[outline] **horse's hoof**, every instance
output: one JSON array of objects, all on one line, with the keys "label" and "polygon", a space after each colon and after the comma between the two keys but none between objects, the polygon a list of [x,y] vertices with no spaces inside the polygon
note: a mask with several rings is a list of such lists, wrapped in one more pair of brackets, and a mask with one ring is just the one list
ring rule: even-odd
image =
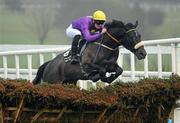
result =
[{"label": "horse's hoof", "polygon": [[105,83],[111,84],[112,82],[112,80],[111,79],[107,77],[103,77],[102,79],[101,77],[101,81]]},{"label": "horse's hoof", "polygon": [[96,82],[100,79],[98,78],[93,78],[92,81],[94,82]]},{"label": "horse's hoof", "polygon": [[96,75],[91,78],[93,82],[97,82],[100,78],[99,75]]},{"label": "horse's hoof", "polygon": [[110,81],[106,83],[110,84],[113,83],[111,82],[113,81]]}]

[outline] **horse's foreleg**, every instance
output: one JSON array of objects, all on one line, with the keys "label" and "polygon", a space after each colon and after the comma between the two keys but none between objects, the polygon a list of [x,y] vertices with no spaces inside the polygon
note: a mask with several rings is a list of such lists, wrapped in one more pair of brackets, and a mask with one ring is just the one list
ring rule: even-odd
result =
[{"label": "horse's foreleg", "polygon": [[110,77],[102,76],[101,75],[101,80],[104,82],[110,83],[115,80],[118,76],[122,74],[123,70],[118,64],[114,64],[112,65],[108,65],[107,69],[106,67],[106,72],[115,72],[115,74],[111,74]]},{"label": "horse's foreleg", "polygon": [[100,67],[98,65],[94,64],[87,64],[89,65],[85,65],[84,64],[83,69],[86,73],[85,73],[88,78],[89,79],[93,81],[94,82],[98,81],[100,78],[99,71]]},{"label": "horse's foreleg", "polygon": [[97,82],[100,78],[99,72],[95,72],[97,73],[93,73],[88,76],[88,78],[94,82]]}]

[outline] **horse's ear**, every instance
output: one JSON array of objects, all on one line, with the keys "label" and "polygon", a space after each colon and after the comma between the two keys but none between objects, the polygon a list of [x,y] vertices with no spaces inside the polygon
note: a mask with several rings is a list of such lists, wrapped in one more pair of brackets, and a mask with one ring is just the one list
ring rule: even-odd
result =
[{"label": "horse's ear", "polygon": [[136,20],[134,27],[136,28],[138,25],[138,21]]}]

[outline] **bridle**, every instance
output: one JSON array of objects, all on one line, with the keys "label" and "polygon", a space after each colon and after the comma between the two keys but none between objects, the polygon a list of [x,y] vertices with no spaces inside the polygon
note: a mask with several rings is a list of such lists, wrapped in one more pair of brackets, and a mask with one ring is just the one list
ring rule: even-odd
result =
[{"label": "bridle", "polygon": [[[99,45],[99,46],[94,59],[93,62],[94,63],[95,63],[97,56],[97,55],[99,52],[101,47],[103,47],[111,51],[115,51],[119,48],[117,47],[114,49],[110,47],[108,47],[108,46],[103,44],[103,37],[101,40],[101,43],[95,42],[94,43],[98,45]],[[121,45],[122,40],[118,40],[107,31],[106,33],[112,40],[113,41],[119,45],[117,46]],[[135,29],[131,29],[126,32],[126,34],[132,31],[135,31],[137,29],[133,28]]]},{"label": "bridle", "polygon": [[[111,40],[115,42],[119,45],[121,45],[122,40],[118,41],[120,40],[118,40],[107,31],[106,34],[112,39],[114,40]],[[135,28],[128,30],[126,33],[126,34],[132,31],[136,31],[136,29]]]},{"label": "bridle", "polygon": [[[116,44],[118,44],[118,46],[121,45],[122,42],[122,40],[118,40],[118,39],[116,39],[113,35],[109,33],[107,30],[106,34],[112,39],[112,41],[114,41]],[[109,50],[114,51],[117,50],[117,48],[114,49],[103,44],[102,44],[102,40],[101,43],[95,42],[95,44],[99,45]],[[134,28],[127,31],[126,34],[132,31],[136,31],[136,29]],[[102,39],[103,40],[103,39]]]},{"label": "bridle", "polygon": [[112,40],[113,38],[113,41],[120,45],[120,42],[122,42],[118,40],[114,37],[107,31],[106,33]]}]

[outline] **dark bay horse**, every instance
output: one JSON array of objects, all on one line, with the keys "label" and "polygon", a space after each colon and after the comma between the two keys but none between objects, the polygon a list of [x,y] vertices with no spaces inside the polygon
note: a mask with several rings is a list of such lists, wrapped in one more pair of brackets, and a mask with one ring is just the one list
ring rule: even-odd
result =
[{"label": "dark bay horse", "polygon": [[[37,74],[34,80],[33,79],[33,84],[37,84],[40,83],[41,79],[45,82],[52,83],[75,83],[76,85],[77,80],[91,80],[95,82],[99,80],[110,83],[114,80],[120,75],[122,74],[123,70],[117,63],[117,61],[119,54],[119,46],[122,45],[127,49],[134,53],[136,57],[140,60],[145,58],[146,56],[146,51],[145,51],[143,43],[141,41],[141,36],[137,30],[136,28],[138,24],[136,20],[136,24],[128,23],[126,24],[122,22],[117,20],[113,20],[112,22],[107,24],[107,33],[104,34],[103,38],[92,43],[88,43],[82,53],[80,57],[80,63],[74,64],[70,64],[69,62],[65,62],[64,58],[63,53],[62,53],[58,55],[53,59],[45,63],[39,67]],[[107,72],[112,72],[116,74],[111,74],[108,78],[106,75]]]}]

